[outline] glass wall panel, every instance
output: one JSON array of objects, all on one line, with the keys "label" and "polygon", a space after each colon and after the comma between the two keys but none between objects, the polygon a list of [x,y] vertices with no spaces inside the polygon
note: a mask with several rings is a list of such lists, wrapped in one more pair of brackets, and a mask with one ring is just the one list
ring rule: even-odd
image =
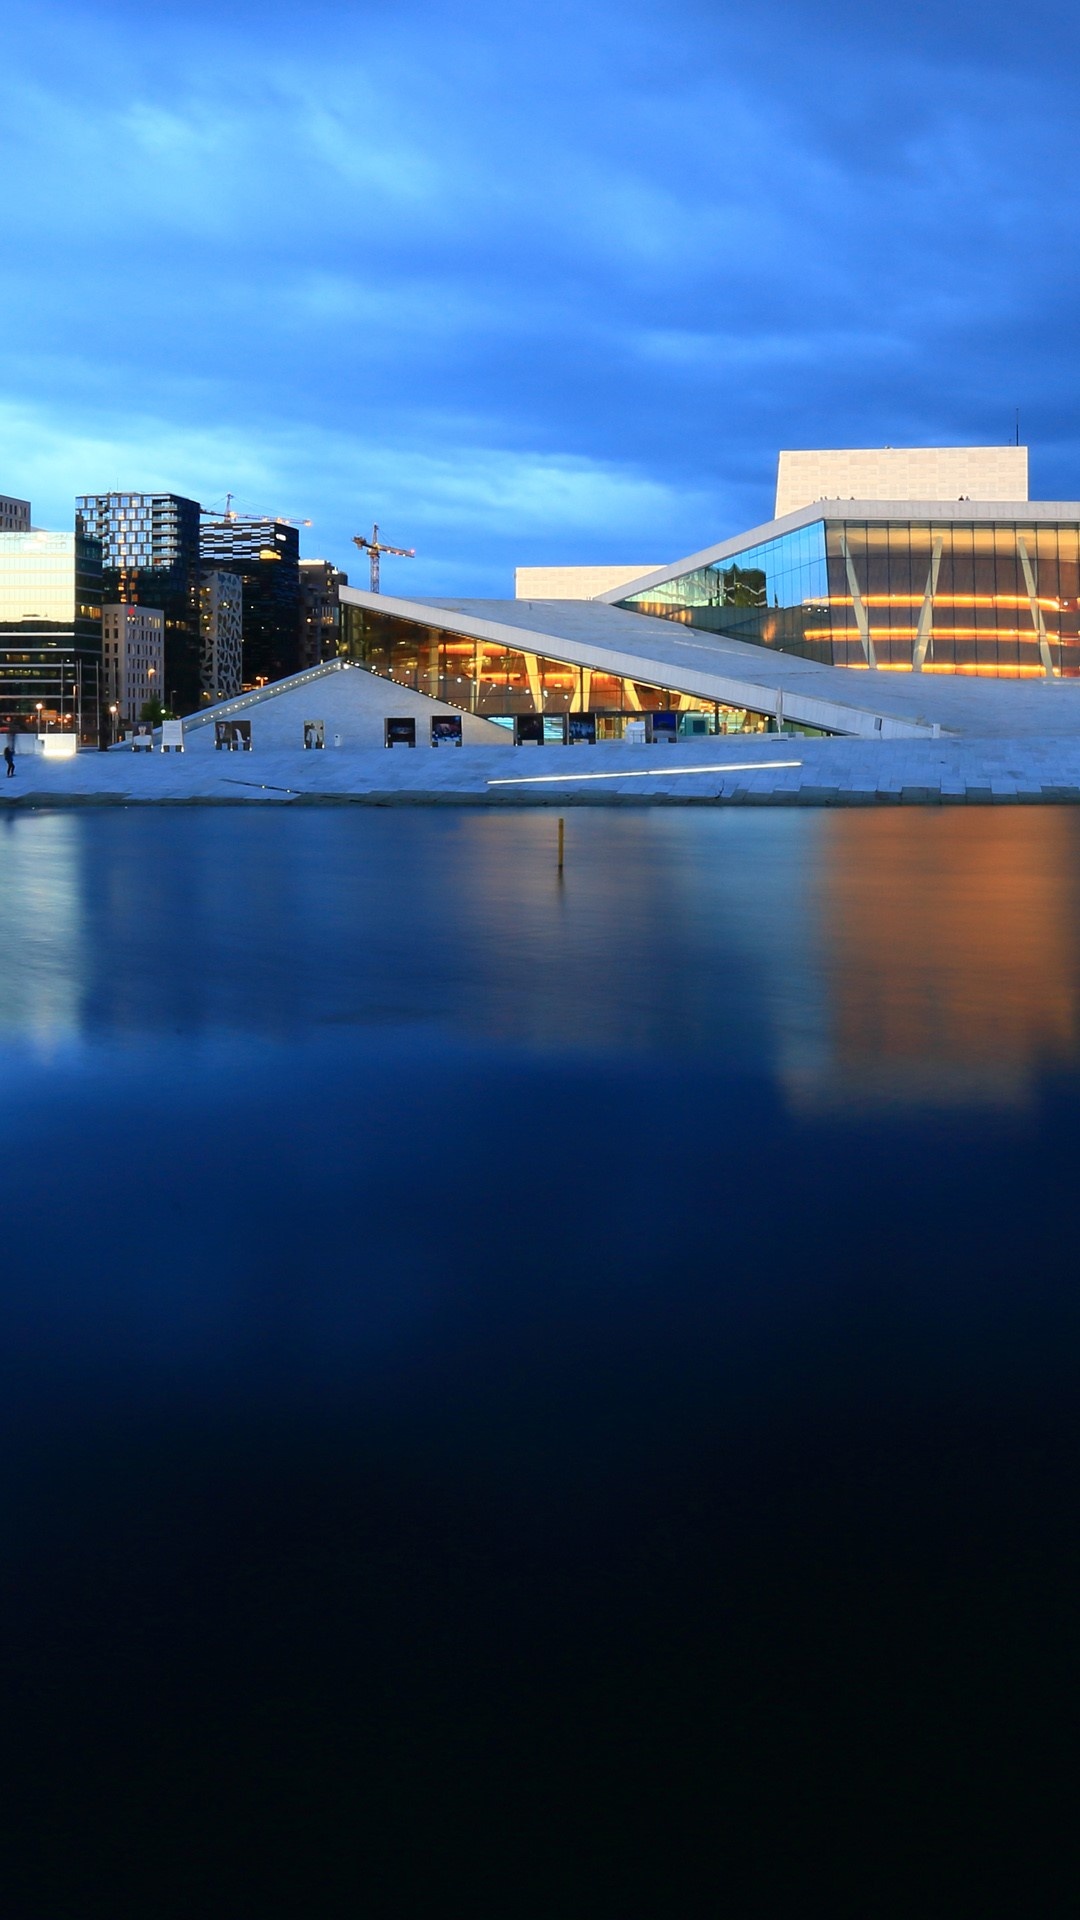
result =
[{"label": "glass wall panel", "polygon": [[596,717],[598,739],[621,737],[626,720],[657,712],[675,712],[679,717],[677,736],[693,737],[704,721],[708,733],[765,732],[772,723],[767,716],[519,649],[450,633],[396,616],[346,604],[342,606],[342,644],[344,655],[382,677],[489,720],[512,723],[516,715],[590,713]]},{"label": "glass wall panel", "polygon": [[631,610],[677,619],[703,629],[814,657],[826,657],[828,638],[812,630],[821,627],[828,590],[823,523],[814,523],[720,562],[699,568],[649,589],[620,603]]},{"label": "glass wall panel", "polygon": [[81,533],[33,531],[0,532],[0,729],[37,729],[54,725],[76,730],[85,740],[96,738],[99,723],[98,696],[101,656],[102,556],[100,542]]},{"label": "glass wall panel", "polygon": [[1020,677],[1080,673],[1080,524],[821,521],[706,567],[698,567],[619,602],[629,610],[676,619],[698,628],[842,666],[900,671],[954,672]]}]

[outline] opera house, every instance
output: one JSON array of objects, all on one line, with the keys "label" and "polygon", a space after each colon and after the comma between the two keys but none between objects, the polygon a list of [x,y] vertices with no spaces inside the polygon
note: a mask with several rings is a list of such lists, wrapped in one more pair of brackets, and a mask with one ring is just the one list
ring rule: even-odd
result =
[{"label": "opera house", "polygon": [[644,725],[649,738],[786,729],[825,734],[886,735],[1009,730],[1009,715],[1032,710],[1021,688],[1080,678],[1080,503],[1028,500],[1027,448],[1001,447],[782,452],[773,520],[663,567],[519,568],[515,600],[413,599],[343,589],[342,654],[386,682],[454,710],[525,739],[604,740]]}]

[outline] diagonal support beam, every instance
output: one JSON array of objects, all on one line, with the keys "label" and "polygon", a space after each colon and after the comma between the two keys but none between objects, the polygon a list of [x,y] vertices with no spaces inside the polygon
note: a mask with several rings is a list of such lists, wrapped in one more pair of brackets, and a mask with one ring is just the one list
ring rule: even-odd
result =
[{"label": "diagonal support beam", "polygon": [[868,611],[863,600],[846,534],[841,532],[840,539],[841,549],[845,562],[848,583],[852,598],[855,619],[866,658],[868,667],[877,668],[876,654],[870,632]]},{"label": "diagonal support beam", "polygon": [[1054,672],[1043,612],[1038,600],[1036,578],[1024,539],[1018,533],[1017,545],[1026,584],[1033,624],[1038,639],[1040,655],[1046,679],[1054,678]]}]

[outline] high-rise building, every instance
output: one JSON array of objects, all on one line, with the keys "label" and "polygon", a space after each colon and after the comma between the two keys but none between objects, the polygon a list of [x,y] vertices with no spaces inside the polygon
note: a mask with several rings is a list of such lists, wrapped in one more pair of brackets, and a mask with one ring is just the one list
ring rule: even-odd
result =
[{"label": "high-rise building", "polygon": [[197,502],[172,493],[113,492],[79,497],[77,504],[88,533],[102,541],[105,599],[110,604],[145,605],[164,612],[165,702],[183,713],[198,706],[200,639],[199,604],[199,535],[200,509]]},{"label": "high-rise building", "polygon": [[338,657],[341,629],[340,587],[348,585],[348,576],[325,560],[312,559],[299,562],[300,582],[300,642],[299,667],[304,668]]},{"label": "high-rise building", "polygon": [[279,519],[244,518],[230,514],[203,519],[201,539],[202,566],[223,569],[241,578],[243,591],[243,668],[245,684],[253,684],[278,679],[298,670],[300,662],[300,598],[299,539],[296,527]]},{"label": "high-rise building", "polygon": [[239,694],[242,688],[243,585],[239,574],[205,566],[202,570],[200,594],[201,642],[200,669],[201,694],[204,701],[212,703]]},{"label": "high-rise building", "polygon": [[0,531],[0,726],[19,729],[64,728],[87,741],[97,741],[100,713],[102,562],[100,542],[87,536],[78,517],[75,532]]},{"label": "high-rise building", "polygon": [[164,616],[162,611],[137,605],[107,604],[102,608],[102,636],[104,705],[119,723],[140,719],[144,705],[155,702],[164,703]]},{"label": "high-rise building", "polygon": [[31,517],[30,501],[0,494],[0,531],[30,531]]}]

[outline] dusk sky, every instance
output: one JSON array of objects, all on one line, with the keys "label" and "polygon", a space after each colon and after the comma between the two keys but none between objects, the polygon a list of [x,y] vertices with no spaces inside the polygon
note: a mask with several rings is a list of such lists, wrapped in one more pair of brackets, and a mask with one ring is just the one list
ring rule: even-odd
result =
[{"label": "dusk sky", "polygon": [[349,537],[378,519],[385,538],[418,549],[417,561],[385,564],[384,591],[510,593],[514,563],[662,563],[769,516],[778,447],[1011,440],[1017,405],[1036,495],[1080,496],[1077,366],[1080,13],[1063,4],[828,5],[785,0],[748,7],[626,1],[588,6],[259,4],[21,4],[0,0],[4,352],[0,363],[1,491],[31,497],[38,525],[70,526],[77,491],[173,488],[214,506],[312,519],[302,547],[364,576]]}]

